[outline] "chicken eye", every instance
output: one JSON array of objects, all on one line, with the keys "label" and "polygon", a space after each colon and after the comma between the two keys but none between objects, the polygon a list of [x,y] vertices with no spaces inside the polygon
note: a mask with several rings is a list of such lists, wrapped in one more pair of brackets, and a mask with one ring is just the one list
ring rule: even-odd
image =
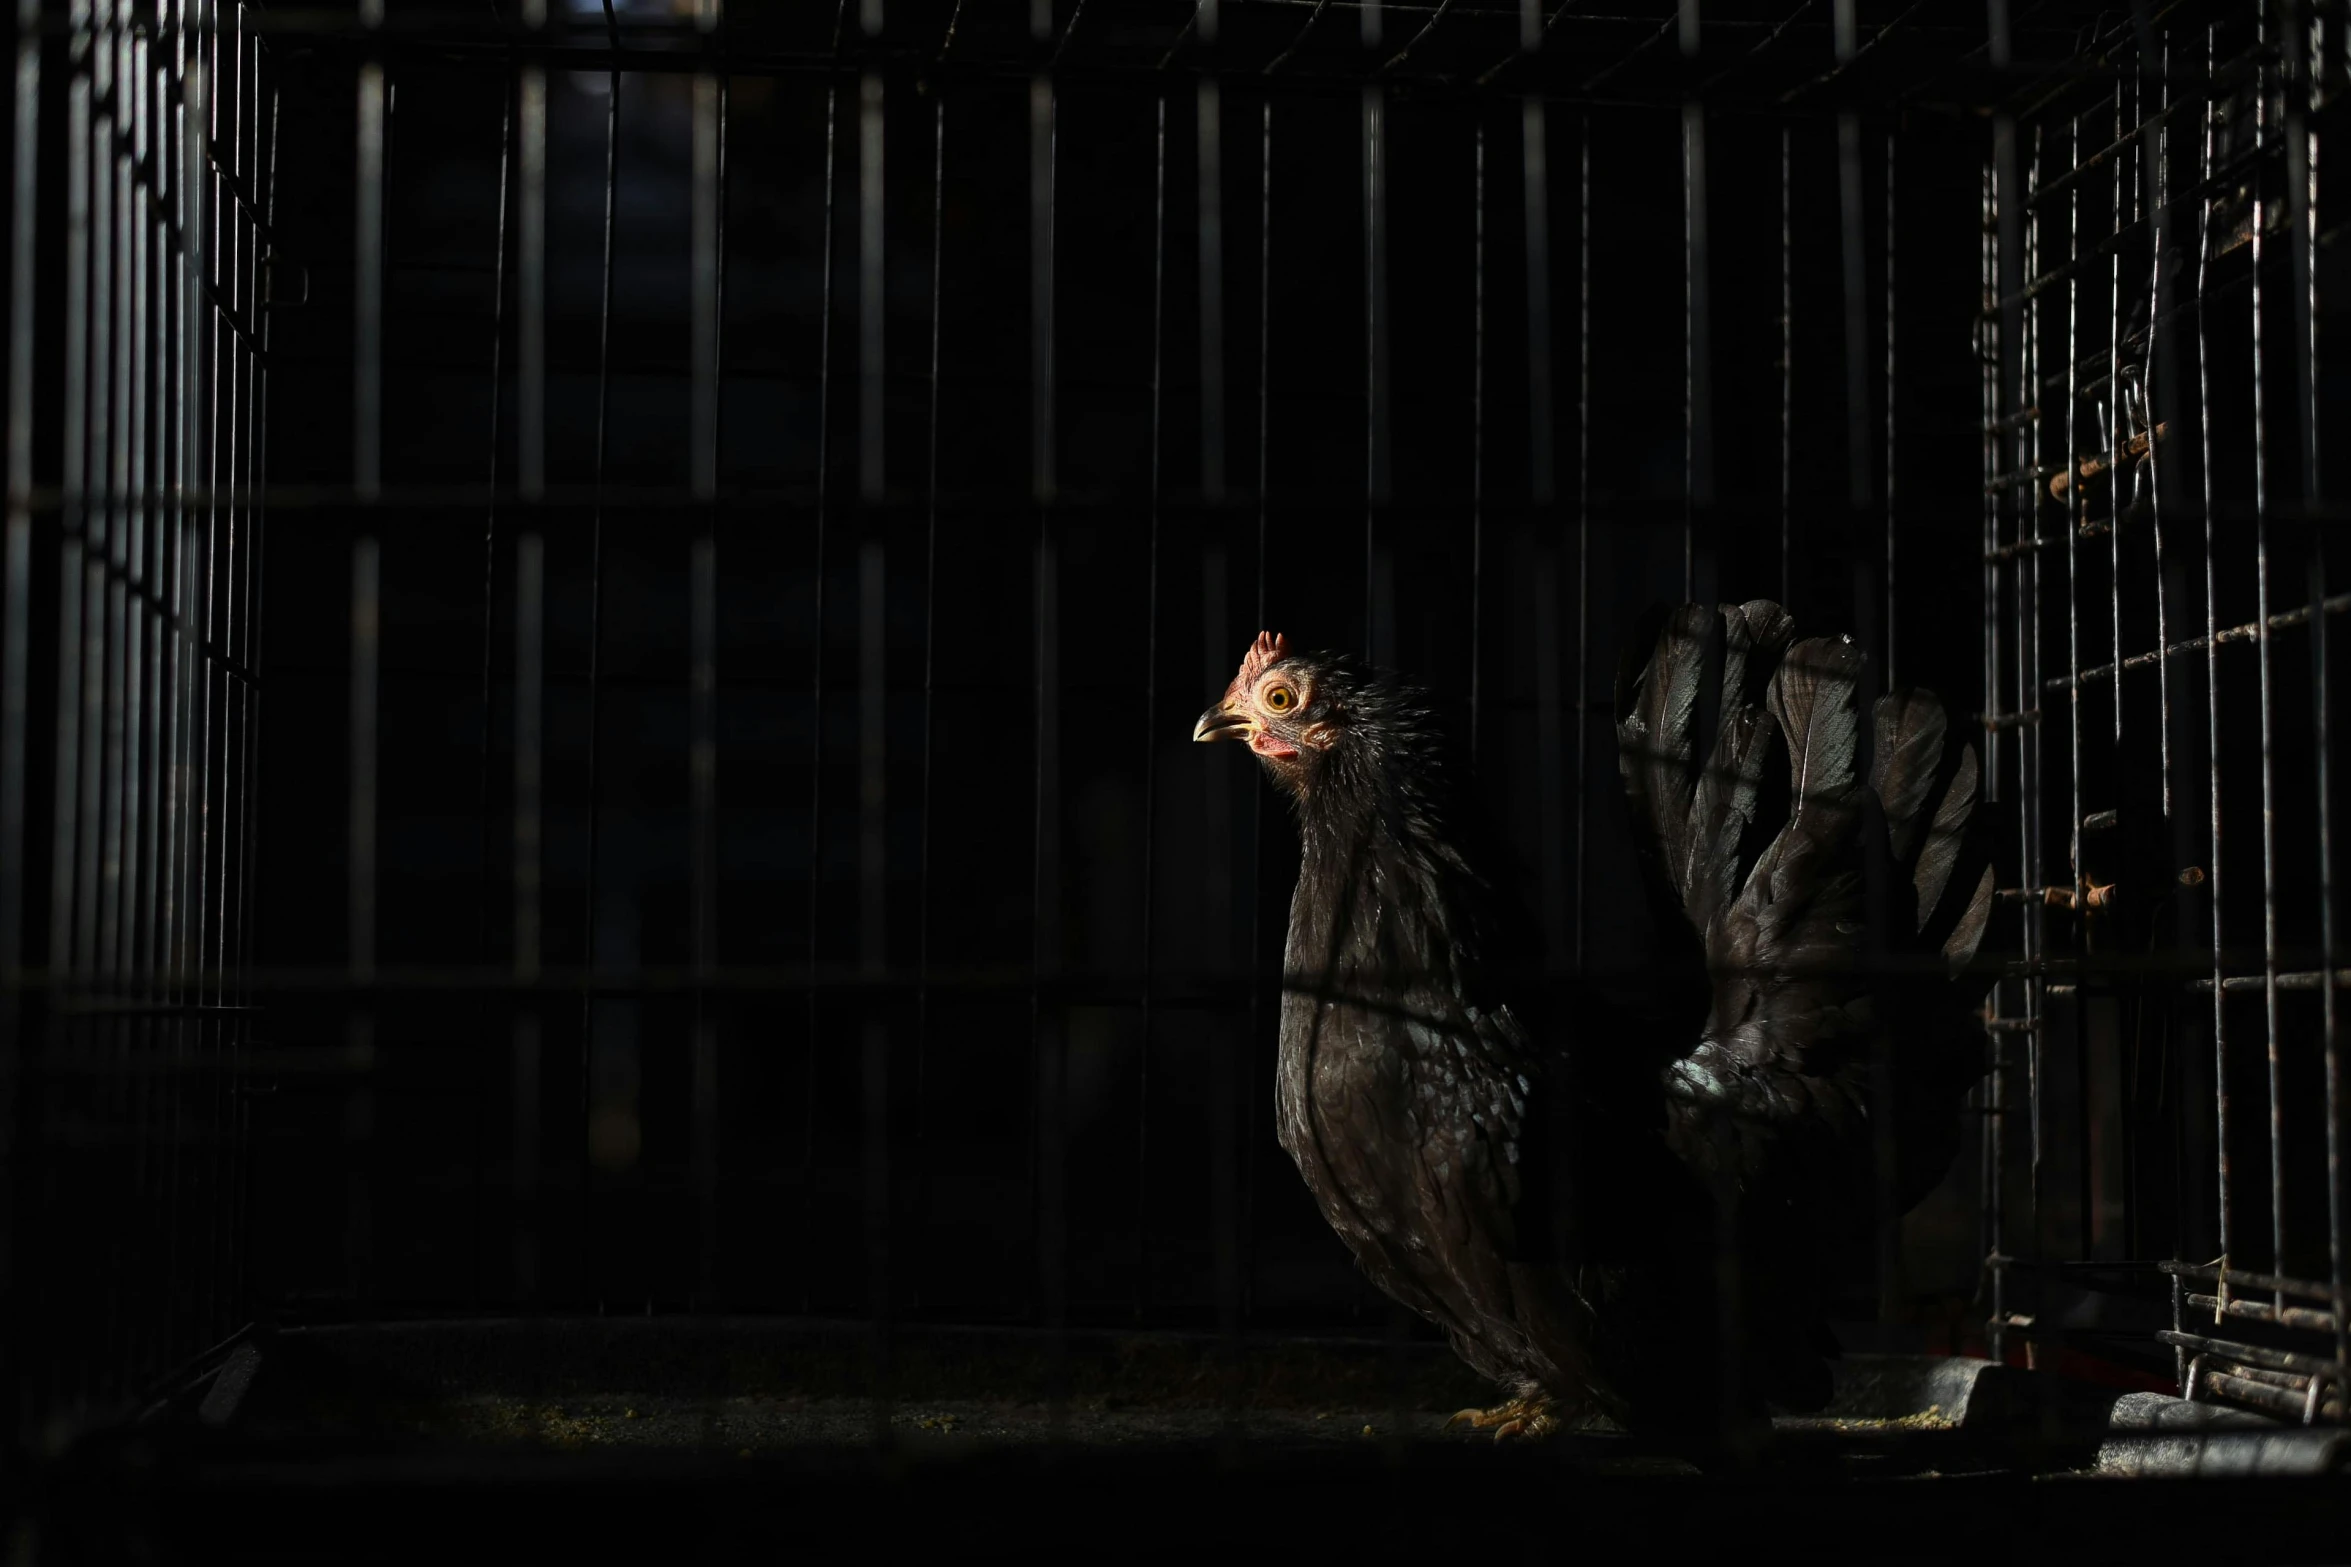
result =
[{"label": "chicken eye", "polygon": [[1264,694],[1263,701],[1268,710],[1277,714],[1287,712],[1294,706],[1296,698],[1293,692],[1286,686],[1277,685],[1272,687]]}]

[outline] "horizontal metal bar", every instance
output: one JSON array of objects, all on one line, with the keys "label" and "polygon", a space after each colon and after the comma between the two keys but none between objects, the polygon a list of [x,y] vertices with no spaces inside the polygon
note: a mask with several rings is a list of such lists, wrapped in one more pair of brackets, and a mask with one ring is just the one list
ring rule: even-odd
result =
[{"label": "horizontal metal bar", "polygon": [[[2150,651],[2124,659],[2119,668],[2124,671],[2153,667],[2165,659],[2205,649],[2208,639],[2200,635],[2158,651]],[[2220,631],[2208,640],[2223,645],[2257,640],[2262,623],[2253,622]],[[2270,617],[2267,623],[2272,632],[2306,624],[2311,618],[2311,608],[2306,605]],[[2083,684],[2114,678],[2118,665],[2106,664],[2082,670],[2078,679]],[[2322,609],[2331,616],[2351,610],[2351,592],[2324,599]],[[2074,677],[2058,676],[2044,681],[2044,690],[2064,690],[2075,686]]]},{"label": "horizontal metal bar", "polygon": [[2060,533],[2053,535],[2040,535],[2020,540],[1986,552],[1984,558],[1987,563],[1999,564],[2042,549],[2061,547],[2067,542],[2067,534]]},{"label": "horizontal metal bar", "polygon": [[[2315,1282],[2230,1268],[2225,1270],[2226,1283],[2232,1286],[2331,1302],[2332,1293],[2329,1287]],[[2197,1264],[2165,1259],[2156,1265],[2161,1272],[2182,1278],[2220,1284],[2225,1271],[2217,1264]]]},{"label": "horizontal metal bar", "polygon": [[[2326,988],[2326,976],[2323,970],[2280,972],[2276,977],[2277,988],[2287,991],[2316,991]],[[2221,984],[2224,995],[2266,991],[2268,979],[2267,973],[2224,976]],[[2351,989],[2351,969],[2337,969],[2334,974],[2333,989]],[[2206,977],[2191,982],[2189,989],[2200,994],[2212,994],[2213,979]]]},{"label": "horizontal metal bar", "polygon": [[[2141,430],[2129,437],[2117,452],[2112,447],[2077,456],[2074,469],[2061,471],[2048,482],[2051,500],[2064,501],[2076,483],[2086,483],[2107,475],[2125,459],[2144,459],[2154,445],[2169,440],[2169,423],[2165,421],[2157,424],[2152,432]],[[2089,520],[2080,525],[2080,537],[2102,536],[2112,522]]]},{"label": "horizontal metal bar", "polygon": [[2013,488],[2032,488],[2057,475],[2064,473],[2067,465],[2063,463],[2036,464],[2023,470],[2002,473],[1984,481],[1983,489],[1986,494],[1998,494]]},{"label": "horizontal metal bar", "polygon": [[2307,1392],[2274,1386],[2223,1370],[2207,1367],[2200,1374],[2203,1382],[2215,1394],[2255,1406],[2282,1417],[2299,1420],[2312,1412],[2329,1421],[2339,1418],[2343,1407],[2340,1395],[2322,1395],[2314,1412]]},{"label": "horizontal metal bar", "polygon": [[[545,997],[589,995],[624,998],[695,994],[800,995],[810,991],[877,998],[954,993],[1030,993],[1036,982],[1030,969],[1003,965],[949,969],[906,967],[876,971],[857,964],[821,965],[812,973],[805,961],[795,965],[721,968],[651,967],[548,968],[521,980],[506,963],[378,968],[364,985],[353,982],[346,964],[239,969],[233,977],[255,1007],[266,1008],[274,998],[335,997],[357,1007],[400,995],[468,995],[478,1000],[527,1004]],[[1153,996],[1223,996],[1271,981],[1296,994],[1322,996],[1369,1008],[1388,1008],[1382,997],[1332,987],[1322,974],[1295,970],[1272,974],[1230,970],[1171,970],[1155,966],[1149,978]],[[1720,968],[1715,972],[1785,979],[1814,974],[1947,973],[1940,954]],[[1057,996],[1120,1002],[1142,994],[1141,972],[1108,970],[1057,980]],[[106,997],[110,986],[88,977],[26,968],[11,989],[74,998]],[[1981,973],[2012,979],[2079,971],[2077,961],[1985,959],[1973,966]],[[157,969],[110,993],[151,985],[192,987],[221,977],[211,969]],[[1572,983],[1571,969],[1498,971],[1496,981],[1532,986]],[[1630,982],[1680,973],[1669,966],[1629,966],[1589,972],[1595,982]],[[2148,966],[2139,959],[2117,967],[2136,974]],[[195,1010],[154,1004],[155,1015]],[[132,995],[133,1005],[147,1007],[152,998]]]},{"label": "horizontal metal bar", "polygon": [[2060,886],[2000,888],[1993,893],[1996,902],[2072,909],[2085,903],[2093,909],[2107,906],[2115,889],[2112,884],[2101,885],[2093,883],[2081,889]]},{"label": "horizontal metal bar", "polygon": [[[550,484],[534,496],[485,485],[386,485],[372,498],[341,484],[172,489],[168,499],[188,509],[225,505],[275,513],[368,513],[370,529],[398,529],[403,514],[496,509],[503,523],[509,512],[537,527],[575,512],[584,526],[597,504],[606,511],[760,513],[816,509],[814,485],[725,486],[715,498],[697,494],[686,484],[608,485],[599,493],[592,484]],[[975,518],[1031,528],[1040,509],[1064,517],[1132,522],[1136,502],[1130,498],[1057,497],[1011,506],[1000,492],[941,493],[934,505],[941,520]],[[1378,503],[1278,490],[1273,495],[1287,517],[1345,519],[1359,527],[1368,511],[1376,518],[1451,524],[1459,521],[1456,501],[1403,499]],[[1592,521],[1683,522],[1688,503],[1679,497],[1593,494],[1587,508]],[[1218,500],[1183,493],[1163,494],[1160,510],[1167,516],[1227,517],[1254,522],[1264,503],[1258,495],[1232,487]],[[933,503],[919,494],[868,500],[851,493],[827,496],[831,515],[927,518]],[[1488,519],[1557,522],[1556,506],[1489,491],[1483,505]],[[1772,497],[1716,496],[1718,515],[1777,516],[1777,492]],[[66,510],[64,493],[53,487],[31,491],[24,508],[38,517],[53,518]],[[1923,501],[1911,514],[1925,519],[1933,514]]]},{"label": "horizontal metal bar", "polygon": [[2216,1355],[2248,1365],[2305,1375],[2338,1376],[2341,1370],[2334,1361],[2296,1352],[2220,1339],[2198,1334],[2166,1329],[2157,1334],[2161,1342],[2199,1354]]},{"label": "horizontal metal bar", "polygon": [[[1260,79],[1293,56],[1290,49],[1241,63],[1228,48],[1169,52],[1178,32],[1146,39],[1127,28],[1118,54],[1084,52],[1085,28],[1064,28],[1050,46],[1026,44],[984,55],[969,43],[947,50],[944,35],[917,42],[852,32],[809,44],[764,43],[756,26],[704,29],[688,18],[583,14],[550,18],[538,28],[519,25],[493,9],[396,8],[363,21],[364,7],[273,7],[240,12],[246,28],[314,54],[338,47],[383,58],[412,54],[440,63],[511,68],[519,60],[550,70],[840,77],[879,71],[919,72],[932,83],[987,80],[1026,82],[1040,67],[1065,80],[1165,81],[1213,72],[1234,80]],[[1389,51],[1378,48],[1307,73],[1285,69],[1278,79],[1287,87],[1356,89],[1374,80],[1461,99],[1541,96],[1557,101],[1676,109],[1686,101],[1745,106],[1780,120],[1807,113],[1821,118],[1858,104],[1888,123],[1908,105],[1887,93],[1839,92],[1791,105],[1769,77],[1744,94],[1707,90],[1728,74],[1663,55],[1647,97],[1602,96],[1597,87],[1615,72],[1592,73],[1594,41],[1588,31],[1575,48],[1506,51],[1492,71],[1396,73]],[[2125,71],[2072,54],[2070,37],[2051,31],[2040,50],[2008,66],[1970,60],[1964,70],[1938,69],[1909,88],[1915,101],[1990,107],[2023,95],[2059,93],[2082,81],[2117,79]],[[1595,29],[1655,20],[1555,7],[1547,27]],[[1515,10],[1389,2],[1392,12],[1517,20]],[[1905,33],[1948,38],[1952,47],[1981,39],[1980,26],[1906,19]],[[57,15],[44,21],[49,34],[83,40],[119,33],[123,23],[82,25]],[[1709,31],[1772,33],[1786,22],[1734,14],[1707,18]],[[1539,75],[1551,62],[1566,62],[1578,86],[1545,84]],[[1264,0],[1310,15],[1321,0]],[[1607,58],[1630,61],[1643,51],[1634,44]],[[199,21],[185,32],[217,28],[217,21]]]},{"label": "horizontal metal bar", "polygon": [[2185,1298],[2189,1307],[2214,1311],[2218,1314],[2287,1328],[2332,1333],[2337,1319],[2332,1311],[2297,1306],[2277,1307],[2269,1301],[2245,1298],[2229,1298],[2224,1304],[2216,1294],[2192,1293]]},{"label": "horizontal metal bar", "polygon": [[2035,708],[2019,712],[2012,712],[1975,715],[1986,730],[2006,730],[2037,724],[2042,720],[2042,710]]}]

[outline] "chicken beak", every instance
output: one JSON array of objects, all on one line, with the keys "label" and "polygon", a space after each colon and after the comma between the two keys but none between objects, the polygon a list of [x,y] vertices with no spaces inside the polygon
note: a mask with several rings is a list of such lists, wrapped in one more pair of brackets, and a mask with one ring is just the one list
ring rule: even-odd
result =
[{"label": "chicken beak", "polygon": [[1254,730],[1254,723],[1247,715],[1230,709],[1221,704],[1204,712],[1196,724],[1191,738],[1196,742],[1247,738]]}]

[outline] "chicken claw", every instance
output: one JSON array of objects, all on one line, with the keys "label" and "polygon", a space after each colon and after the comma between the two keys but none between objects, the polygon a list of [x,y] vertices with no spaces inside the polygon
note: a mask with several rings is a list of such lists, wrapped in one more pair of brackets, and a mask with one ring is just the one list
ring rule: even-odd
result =
[{"label": "chicken claw", "polygon": [[1566,1427],[1554,1414],[1552,1401],[1545,1397],[1515,1399],[1490,1409],[1465,1408],[1455,1413],[1446,1423],[1446,1429],[1465,1423],[1477,1430],[1492,1429],[1497,1442],[1513,1438],[1539,1440],[1559,1433]]}]

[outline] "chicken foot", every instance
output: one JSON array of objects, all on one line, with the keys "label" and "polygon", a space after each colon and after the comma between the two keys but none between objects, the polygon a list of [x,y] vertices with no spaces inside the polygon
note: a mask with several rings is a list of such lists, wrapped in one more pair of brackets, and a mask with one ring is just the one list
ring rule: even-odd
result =
[{"label": "chicken foot", "polygon": [[1565,1423],[1556,1416],[1554,1402],[1547,1397],[1533,1396],[1514,1399],[1489,1409],[1464,1408],[1447,1420],[1446,1429],[1465,1423],[1475,1430],[1491,1429],[1497,1442],[1513,1438],[1536,1440],[1558,1434],[1566,1429]]}]

